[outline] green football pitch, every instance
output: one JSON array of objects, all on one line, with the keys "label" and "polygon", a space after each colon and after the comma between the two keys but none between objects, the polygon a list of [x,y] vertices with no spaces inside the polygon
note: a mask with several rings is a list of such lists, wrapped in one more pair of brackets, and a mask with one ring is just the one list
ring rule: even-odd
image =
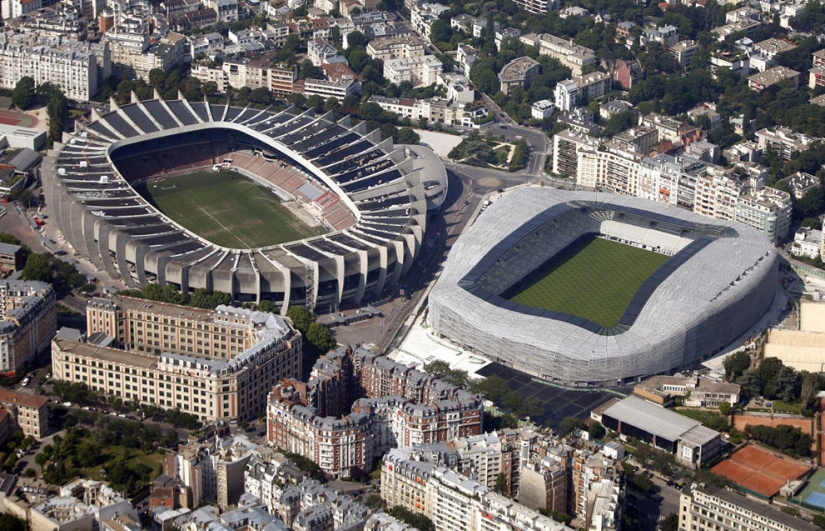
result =
[{"label": "green football pitch", "polygon": [[254,248],[274,245],[313,236],[326,231],[321,227],[309,227],[295,216],[274,193],[235,173],[202,171],[182,176],[171,177],[148,184],[138,191],[159,210],[175,222],[203,238],[219,246],[230,248]]},{"label": "green football pitch", "polygon": [[536,308],[562,312],[587,319],[607,328],[616,326],[642,283],[660,266],[668,260],[667,256],[591,236],[579,239],[526,278],[516,288],[518,292],[508,298],[517,303]]}]

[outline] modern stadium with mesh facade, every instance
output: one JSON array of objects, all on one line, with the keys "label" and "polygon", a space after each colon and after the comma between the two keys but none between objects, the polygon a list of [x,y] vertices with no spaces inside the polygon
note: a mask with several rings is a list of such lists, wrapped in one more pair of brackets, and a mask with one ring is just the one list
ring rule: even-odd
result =
[{"label": "modern stadium with mesh facade", "polygon": [[[178,100],[138,100],[134,96],[131,104],[119,106],[112,102],[108,113],[95,116],[92,122],[54,146],[43,167],[45,196],[55,220],[75,252],[90,259],[94,265],[133,288],[152,282],[170,283],[185,292],[200,288],[230,293],[235,301],[271,301],[282,307],[298,304],[336,308],[341,302],[364,303],[392,289],[416,261],[425,232],[428,208],[438,208],[446,197],[447,181],[444,166],[431,150],[418,146],[394,146],[391,138],[381,142],[379,130],[368,132],[364,122],[352,127],[349,116],[335,122],[332,113],[263,110]],[[289,201],[324,233],[289,242],[253,248],[241,243],[267,241],[265,231],[279,231],[278,223],[258,223],[256,239],[218,212],[197,212],[201,219],[231,234],[222,241],[239,242],[237,248],[220,246],[168,217],[134,189],[175,176],[228,169],[269,192],[273,201]]]},{"label": "modern stadium with mesh facade", "polygon": [[[442,274],[429,296],[429,320],[435,332],[491,359],[547,380],[575,386],[612,386],[628,384],[641,377],[687,368],[720,351],[755,325],[772,305],[778,286],[778,254],[761,232],[739,223],[708,219],[684,210],[633,197],[589,192],[564,192],[542,188],[528,188],[508,193],[488,208],[453,247]],[[566,252],[550,276],[578,255],[568,251],[590,236],[609,241],[610,245],[630,245],[639,253],[652,252],[666,257],[647,266],[654,272],[629,281],[633,292],[622,301],[618,318],[590,320],[586,316],[569,313],[580,301],[558,297],[542,307],[515,302],[530,283],[523,279],[547,274],[541,270]],[[568,282],[554,289],[591,297],[617,304],[610,294],[590,290],[589,281],[604,283],[603,291],[628,291],[626,285],[611,290],[610,282],[628,282],[625,269],[640,260],[633,254],[622,268],[614,265],[607,278],[588,279],[587,272],[546,277],[552,282]],[[595,274],[604,276],[604,268],[593,267]],[[580,260],[577,269],[587,266]]]}]

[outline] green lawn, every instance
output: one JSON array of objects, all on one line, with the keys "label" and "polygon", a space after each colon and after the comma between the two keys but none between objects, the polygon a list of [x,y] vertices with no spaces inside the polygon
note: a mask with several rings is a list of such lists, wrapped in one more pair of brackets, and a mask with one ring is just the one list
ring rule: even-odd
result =
[{"label": "green lawn", "polygon": [[257,185],[250,180],[235,173],[203,171],[176,177],[171,177],[140,187],[139,192],[165,215],[190,231],[217,245],[230,248],[253,248],[274,245],[313,236],[325,232],[321,227],[313,228],[308,226],[289,211],[273,193]]},{"label": "green lawn", "polygon": [[520,283],[524,288],[508,298],[512,301],[532,307],[562,312],[585,318],[607,328],[616,326],[642,283],[660,266],[668,260],[667,256],[591,236],[581,239],[569,246]]}]

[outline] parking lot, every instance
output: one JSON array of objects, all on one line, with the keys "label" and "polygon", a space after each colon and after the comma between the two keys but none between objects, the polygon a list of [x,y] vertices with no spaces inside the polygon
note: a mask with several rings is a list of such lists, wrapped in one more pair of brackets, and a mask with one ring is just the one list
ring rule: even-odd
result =
[{"label": "parking lot", "polygon": [[628,389],[620,389],[613,391],[563,388],[540,380],[528,374],[504,366],[497,363],[493,363],[479,370],[478,373],[483,376],[490,376],[495,375],[504,379],[511,389],[519,393],[526,401],[536,398],[540,400],[545,412],[543,416],[532,420],[538,424],[543,424],[547,418],[553,418],[553,426],[559,427],[563,419],[568,416],[573,416],[583,419],[589,417],[590,411],[616,397],[623,397]]}]

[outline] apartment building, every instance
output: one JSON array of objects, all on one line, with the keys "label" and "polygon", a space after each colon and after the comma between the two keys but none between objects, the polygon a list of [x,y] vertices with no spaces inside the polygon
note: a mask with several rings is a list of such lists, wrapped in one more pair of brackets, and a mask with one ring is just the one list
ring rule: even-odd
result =
[{"label": "apartment building", "polygon": [[517,28],[506,28],[502,29],[497,29],[495,32],[495,42],[497,51],[501,50],[502,43],[507,39],[517,39],[521,36],[521,31]]},{"label": "apartment building", "polygon": [[681,68],[686,68],[695,52],[698,51],[699,47],[696,41],[692,40],[686,40],[678,42],[669,48],[669,52],[676,60],[679,64]]},{"label": "apartment building", "polygon": [[599,140],[582,132],[578,132],[567,129],[560,132],[554,135],[553,166],[553,172],[559,175],[565,175],[577,178],[577,184],[582,184],[578,182],[578,150],[586,146],[596,147],[600,144]]},{"label": "apartment building", "polygon": [[592,146],[584,146],[578,149],[576,183],[582,186],[607,190],[612,192],[633,195],[637,195],[638,177],[642,155],[620,149],[618,146],[614,145],[606,150]]},{"label": "apartment building", "polygon": [[217,90],[224,93],[229,85],[227,74],[224,71],[222,66],[218,67],[212,67],[192,62],[190,66],[190,76],[191,76],[199,80],[202,84],[212,82],[217,86]]},{"label": "apartment building", "polygon": [[197,506],[203,501],[215,502],[222,511],[236,504],[244,490],[245,475],[247,466],[257,445],[252,443],[245,435],[238,435],[233,437],[212,439],[204,442],[194,441],[182,446],[174,456],[174,475],[187,490],[187,494],[191,499],[192,506]]},{"label": "apartment building", "polygon": [[764,531],[815,531],[820,528],[806,520],[786,514],[772,506],[729,490],[701,484],[693,484],[688,492],[683,492],[680,497],[679,518],[679,531],[715,531],[719,529],[758,529]]},{"label": "apartment building", "polygon": [[383,75],[391,83],[399,84],[406,81],[410,83],[414,86],[428,86],[437,82],[439,76],[443,71],[443,64],[435,56],[429,55],[413,56],[415,57],[390,59],[384,61]]},{"label": "apartment building", "polygon": [[339,54],[338,49],[326,40],[321,38],[316,38],[307,42],[307,58],[311,61],[314,66],[320,66],[325,63],[340,62],[346,62],[345,58]]},{"label": "apartment building", "polygon": [[0,10],[3,20],[7,20],[20,17],[38,11],[44,7],[42,0],[10,0],[2,3],[2,7]]},{"label": "apartment building", "polygon": [[793,84],[794,88],[798,88],[800,73],[784,66],[777,66],[762,72],[748,77],[748,83],[750,88],[758,92],[775,85],[783,81],[788,80]]},{"label": "apartment building", "polygon": [[532,33],[523,35],[518,39],[526,45],[532,46],[537,49],[541,55],[548,55],[557,59],[564,65],[570,68],[574,75],[581,75],[584,67],[595,66],[597,62],[595,52],[591,49],[575,44],[572,39],[565,39],[549,34],[536,34]]},{"label": "apartment building", "polygon": [[222,65],[222,70],[227,85],[235,88],[248,87],[253,90],[257,88],[271,88],[270,73],[270,62],[269,57],[265,56],[254,58],[248,58],[226,59]]},{"label": "apartment building", "polygon": [[[791,198],[789,193],[764,186],[765,178],[764,171],[741,163],[735,170],[728,170],[688,155],[673,157],[661,154],[649,157],[644,153],[654,144],[659,128],[639,126],[621,133],[605,143],[581,133],[566,130],[554,135],[553,172],[576,177],[576,185],[631,195],[686,208],[710,218],[738,221],[759,229],[774,242],[780,241],[788,234],[791,218]],[[643,123],[658,124],[669,129],[669,124],[643,119]]]},{"label": "apartment building", "polygon": [[652,128],[657,131],[658,141],[664,141],[668,140],[674,142],[680,141],[681,134],[682,122],[666,116],[656,113],[652,113],[642,116],[640,122],[641,126]]},{"label": "apartment building", "polygon": [[562,80],[555,85],[554,92],[554,97],[555,105],[561,112],[569,112],[578,106],[579,98],[579,90],[577,85],[571,80]]},{"label": "apartment building", "polygon": [[764,187],[759,189],[751,188],[741,195],[736,205],[736,220],[761,230],[770,240],[776,244],[782,241],[789,234],[792,214],[792,202],[791,195],[787,192],[769,187]]},{"label": "apartment building", "polygon": [[555,0],[514,0],[516,5],[520,8],[525,10],[531,13],[540,15],[559,8],[562,2]]},{"label": "apartment building", "polygon": [[0,374],[13,375],[22,368],[24,364],[39,354],[47,351],[50,342],[56,331],[56,296],[50,285],[39,281],[18,281],[6,280],[0,282]]},{"label": "apartment building", "polygon": [[308,79],[302,80],[298,80],[294,82],[294,92],[298,92],[304,94],[307,98],[313,95],[317,95],[325,100],[331,97],[341,101],[348,96],[360,94],[361,90],[361,83],[352,79],[342,78],[336,81],[321,79]]},{"label": "apartment building", "polygon": [[38,440],[47,434],[48,428],[48,400],[44,397],[4,389],[0,389],[0,404],[4,410],[11,414],[15,427],[20,429],[25,436],[30,436]]},{"label": "apartment building", "polygon": [[609,144],[623,151],[645,155],[649,154],[654,147],[658,142],[658,131],[654,128],[642,126],[637,126],[624,131],[618,134],[614,135]]},{"label": "apartment building", "polygon": [[571,528],[492,491],[476,481],[443,466],[438,466],[431,462],[413,459],[409,448],[391,450],[384,458],[382,466],[381,496],[388,506],[402,506],[414,513],[426,516],[435,522],[439,531],[496,531],[503,529],[565,531]]},{"label": "apartment building", "polygon": [[812,59],[814,67],[820,67],[825,66],[825,49],[821,49],[812,53]]},{"label": "apartment building", "polygon": [[55,378],[85,384],[91,389],[130,400],[157,405],[167,409],[178,408],[205,421],[254,418],[264,411],[269,390],[280,380],[301,374],[301,336],[281,316],[222,305],[212,311],[126,297],[112,299],[94,298],[87,306],[88,342],[82,342],[57,336],[52,342],[52,367]]},{"label": "apartment building", "polygon": [[790,190],[796,199],[801,199],[807,194],[820,186],[820,180],[815,176],[805,172],[800,171],[781,180]]},{"label": "apartment building", "polygon": [[720,168],[709,166],[705,174],[699,177],[696,182],[696,196],[694,208],[694,212],[716,219],[722,219],[732,221],[736,219],[736,207],[740,196],[746,191],[748,184],[737,175]]},{"label": "apartment building", "polygon": [[389,98],[381,96],[371,96],[369,101],[378,104],[381,108],[398,114],[400,118],[408,118],[413,121],[424,119],[431,123],[441,123],[468,127],[472,126],[472,119],[471,114],[464,103],[453,102],[440,98],[422,100],[407,98]]},{"label": "apartment building", "polygon": [[13,89],[20,78],[27,76],[33,78],[36,85],[52,83],[60,87],[66,97],[75,100],[86,101],[98,93],[101,85],[111,74],[111,64],[109,48],[105,43],[81,42],[63,38],[37,38],[31,34],[13,34],[7,33],[0,36],[0,87]]},{"label": "apartment building", "polygon": [[[412,5],[408,7],[410,10],[410,21],[413,28],[417,33],[429,39],[431,25],[441,14],[450,10],[449,6],[431,3],[423,3],[411,2]],[[406,5],[408,0],[404,0]]]},{"label": "apartment building", "polygon": [[297,66],[286,64],[278,64],[269,68],[270,82],[270,89],[274,97],[284,99],[294,92],[295,83],[298,79]]},{"label": "apartment building", "polygon": [[[692,180],[684,161],[678,158],[664,154],[658,154],[652,157],[643,158],[640,164],[637,189],[637,196],[650,200],[672,205],[678,205],[693,207],[693,197],[695,193],[695,175]],[[684,195],[683,188],[689,188],[689,201],[683,197],[683,202],[679,202],[680,193]],[[703,168],[704,164],[698,161],[691,161],[696,168]]]},{"label": "apartment building", "polygon": [[391,59],[403,59],[424,56],[426,44],[424,40],[416,36],[408,35],[410,36],[388,37],[383,37],[371,40],[366,47],[366,52],[370,58],[385,61]]},{"label": "apartment building", "polygon": [[347,478],[356,470],[368,471],[372,465],[373,457],[392,447],[438,442],[479,434],[481,426],[481,400],[475,395],[363,349],[342,347],[322,358],[313,368],[311,380],[306,383],[285,379],[271,393],[267,415],[269,443],[312,459],[328,474]]},{"label": "apartment building", "polygon": [[779,126],[774,126],[776,127],[763,129],[756,132],[757,143],[759,148],[764,151],[769,146],[783,161],[789,161],[793,153],[805,151],[809,148],[809,145],[820,139],[802,134],[793,132],[790,128]]},{"label": "apartment building", "polygon": [[500,83],[500,90],[506,95],[510,94],[517,87],[524,88],[528,87],[533,78],[539,74],[540,70],[540,66],[538,62],[530,57],[526,56],[514,59],[503,66],[498,75]]}]

